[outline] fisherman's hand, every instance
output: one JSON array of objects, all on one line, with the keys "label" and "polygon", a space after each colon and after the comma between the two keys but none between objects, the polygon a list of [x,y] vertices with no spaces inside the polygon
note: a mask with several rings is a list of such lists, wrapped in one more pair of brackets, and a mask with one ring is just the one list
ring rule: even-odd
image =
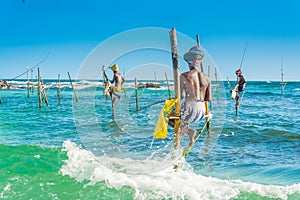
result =
[{"label": "fisherman's hand", "polygon": [[203,117],[207,118],[207,120],[210,120],[212,118],[212,114],[209,112],[208,114]]}]

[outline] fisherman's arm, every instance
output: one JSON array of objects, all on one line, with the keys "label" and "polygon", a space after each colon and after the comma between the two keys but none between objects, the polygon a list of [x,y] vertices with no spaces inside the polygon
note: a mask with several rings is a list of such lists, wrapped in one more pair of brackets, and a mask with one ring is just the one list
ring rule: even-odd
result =
[{"label": "fisherman's arm", "polygon": [[185,98],[184,83],[184,81],[182,81],[186,78],[182,76],[184,75],[181,75],[180,78],[180,92],[181,100]]},{"label": "fisherman's arm", "polygon": [[112,81],[109,82],[114,83],[117,79],[117,78],[114,74]]},{"label": "fisherman's arm", "polygon": [[203,100],[207,101],[211,101],[212,100],[211,87],[211,82],[209,79],[208,84],[205,95],[205,99]]}]

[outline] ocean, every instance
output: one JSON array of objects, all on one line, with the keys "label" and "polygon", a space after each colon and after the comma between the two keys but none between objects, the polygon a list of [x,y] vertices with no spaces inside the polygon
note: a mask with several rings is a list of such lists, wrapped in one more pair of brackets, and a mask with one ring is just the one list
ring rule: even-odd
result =
[{"label": "ocean", "polygon": [[[213,100],[210,106],[212,115],[210,135],[205,130],[185,158],[181,158],[181,153],[189,142],[187,134],[181,139],[181,149],[173,150],[173,129],[169,126],[167,139],[153,139],[153,132],[163,103],[155,103],[170,97],[166,81],[160,81],[161,88],[140,88],[135,91],[133,81],[126,81],[126,90],[116,104],[114,121],[112,117],[111,100],[103,94],[102,83],[95,81],[78,81],[74,83],[78,96],[78,102],[75,101],[74,94],[67,80],[61,81],[61,102],[58,106],[56,81],[45,79],[48,105],[43,104],[40,109],[36,89],[27,98],[27,89],[0,90],[1,103],[0,108],[0,199],[60,199],[99,199],[103,200],[128,199],[146,200],[151,199],[183,199],[192,200],[196,199],[231,200],[249,199],[270,200],[295,200],[300,199],[300,126],[300,82],[288,82],[282,94],[280,82],[248,81],[245,93],[238,111],[238,117],[235,113],[235,101],[230,99],[230,91],[227,80],[212,87]],[[7,81],[16,86],[26,86],[26,80]],[[192,128],[201,129],[204,119]],[[136,104],[136,92],[138,93],[138,104]],[[178,169],[174,171],[174,165],[179,165]],[[232,80],[231,87],[235,84]],[[136,111],[137,106],[140,110]]]}]

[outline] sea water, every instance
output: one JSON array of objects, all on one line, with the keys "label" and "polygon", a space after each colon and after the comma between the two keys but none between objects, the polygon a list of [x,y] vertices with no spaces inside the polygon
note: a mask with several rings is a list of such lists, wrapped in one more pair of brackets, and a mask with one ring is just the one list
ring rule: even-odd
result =
[{"label": "sea water", "polygon": [[[27,89],[0,90],[1,103],[0,108],[0,199],[205,199],[300,199],[300,106],[300,82],[288,82],[282,93],[280,82],[247,82],[247,86],[236,117],[235,100],[230,100],[230,90],[227,86],[227,82],[220,82],[212,87],[213,99],[210,108],[213,116],[210,123],[211,133],[204,131],[185,158],[181,158],[181,152],[189,144],[186,134],[181,140],[181,147],[176,151],[173,147],[173,129],[169,126],[167,139],[153,139],[153,132],[163,104],[156,102],[169,98],[169,91],[165,82],[160,82],[161,88],[141,88],[135,90],[133,81],[126,81],[126,93],[121,93],[121,98],[116,101],[114,120],[112,116],[111,99],[103,94],[102,84],[96,81],[79,81],[74,84],[78,97],[78,102],[75,101],[74,94],[67,81],[62,81],[61,90],[61,104],[58,106],[57,88],[54,80],[46,80],[46,89],[49,105],[39,108],[38,98],[36,90],[27,97]],[[10,81],[10,83],[19,86],[26,86],[26,80]],[[204,123],[204,119],[192,128],[199,130]],[[180,166],[175,170],[174,165]],[[170,96],[174,96],[173,90]]]}]

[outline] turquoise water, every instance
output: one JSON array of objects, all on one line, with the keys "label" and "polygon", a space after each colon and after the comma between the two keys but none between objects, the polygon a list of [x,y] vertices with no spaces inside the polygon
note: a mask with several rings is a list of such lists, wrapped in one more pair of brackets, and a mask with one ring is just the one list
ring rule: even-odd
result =
[{"label": "turquoise water", "polygon": [[[165,140],[153,139],[153,132],[162,103],[151,106],[136,112],[135,93],[132,82],[128,83],[126,93],[116,105],[115,120],[112,120],[110,100],[106,99],[99,84],[95,82],[83,81],[76,84],[79,100],[77,104],[73,98],[73,91],[69,88],[68,81],[63,82],[61,104],[57,104],[55,82],[47,80],[47,85],[51,87],[46,95],[50,104],[39,109],[36,91],[27,98],[27,90],[0,90],[1,99],[0,112],[0,199],[300,199],[300,106],[300,82],[288,82],[282,95],[279,82],[249,82],[237,118],[235,114],[235,102],[231,100],[227,82],[213,89],[211,136],[204,132],[184,160],[180,158],[180,153],[189,142],[187,136],[182,139],[180,151],[173,151],[173,131],[170,127],[168,136]],[[160,89],[139,89],[139,108],[169,97],[167,86]],[[25,85],[24,81],[13,82],[13,84]],[[176,171],[172,170],[175,164],[181,167]],[[201,123],[194,128],[201,128]]]}]

